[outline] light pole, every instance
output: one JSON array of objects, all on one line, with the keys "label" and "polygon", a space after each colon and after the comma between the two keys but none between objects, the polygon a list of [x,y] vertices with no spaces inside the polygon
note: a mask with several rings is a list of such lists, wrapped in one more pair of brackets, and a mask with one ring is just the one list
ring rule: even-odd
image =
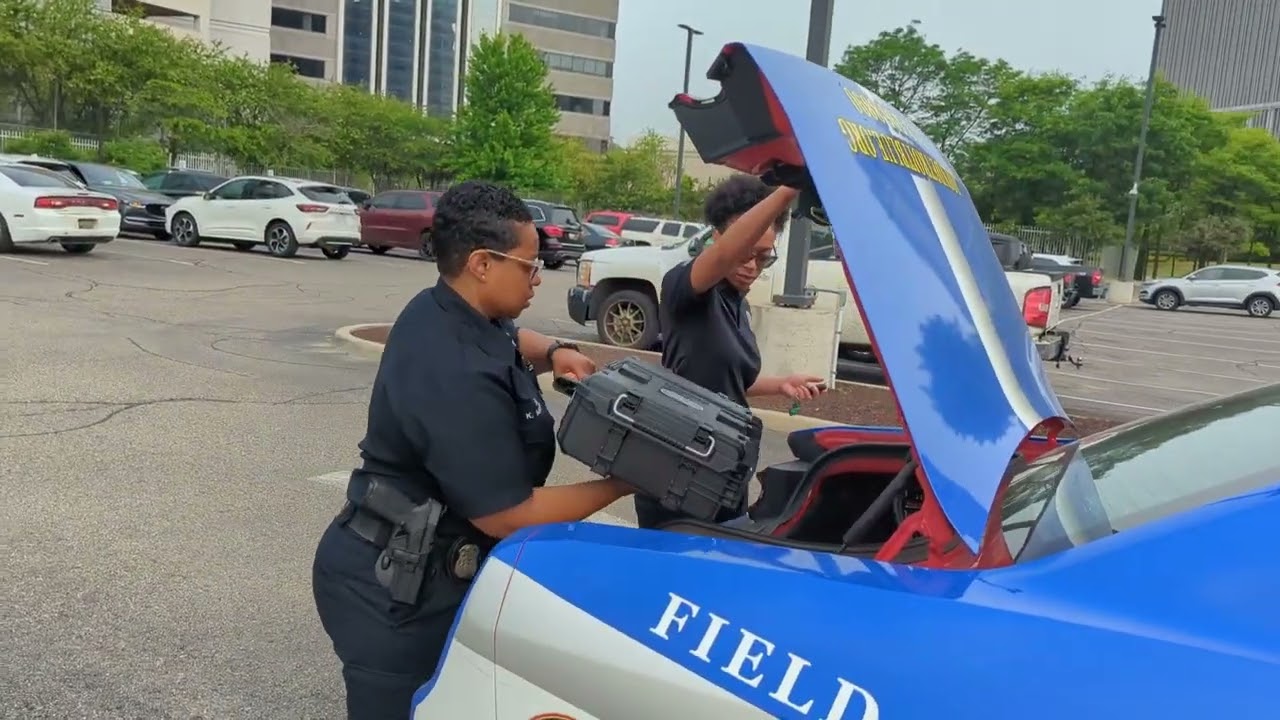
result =
[{"label": "light pole", "polygon": [[[682,187],[685,134],[682,128],[678,128],[679,133],[677,147],[677,161],[674,196],[674,210],[673,219],[678,219],[680,215],[680,210]],[[693,37],[704,33],[684,23],[677,26],[686,32],[686,47],[683,80],[683,91],[686,95],[689,91]]]},{"label": "light pole", "polygon": [[[810,220],[793,212],[789,233],[782,294],[773,297],[775,305],[804,308],[812,307],[814,295],[806,291],[810,238]],[[811,0],[806,56],[807,61],[824,67],[828,67],[834,0]]]},{"label": "light pole", "polygon": [[1140,197],[1140,186],[1148,132],[1154,97],[1159,48],[1162,32],[1166,26],[1166,19],[1164,15],[1156,15],[1151,17],[1155,27],[1145,100],[1134,170],[1133,184],[1129,192],[1129,204],[1125,238],[1120,257],[1119,278],[1123,281],[1130,281],[1134,278],[1128,267],[1128,259],[1133,250],[1132,246],[1136,228],[1136,213]]}]

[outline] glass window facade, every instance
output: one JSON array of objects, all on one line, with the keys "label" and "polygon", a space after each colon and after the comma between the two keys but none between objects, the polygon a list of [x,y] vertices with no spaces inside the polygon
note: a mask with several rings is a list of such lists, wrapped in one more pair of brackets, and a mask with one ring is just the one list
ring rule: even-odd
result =
[{"label": "glass window facade", "polygon": [[565,72],[570,72],[607,78],[611,78],[613,73],[613,62],[592,58],[555,52],[545,51],[541,54],[549,69]]},{"label": "glass window facade", "polygon": [[427,79],[423,104],[430,115],[447,116],[453,114],[455,95],[455,80],[458,71],[459,37],[459,0],[433,0],[431,6],[428,48]]},{"label": "glass window facade", "polygon": [[614,39],[616,32],[616,22],[565,13],[514,3],[508,6],[508,21],[601,38]]},{"label": "glass window facade", "polygon": [[602,116],[610,116],[611,102],[607,100],[557,94],[555,97],[558,108],[563,112],[569,112]]},{"label": "glass window facade", "polygon": [[345,20],[342,40],[343,46],[342,83],[361,87],[367,90],[371,88],[371,61],[374,42],[374,0],[345,0]]},{"label": "glass window facade", "polygon": [[410,102],[414,102],[414,72],[416,57],[416,25],[418,13],[418,0],[389,0],[387,10],[386,33],[386,79],[384,89],[386,94]]}]

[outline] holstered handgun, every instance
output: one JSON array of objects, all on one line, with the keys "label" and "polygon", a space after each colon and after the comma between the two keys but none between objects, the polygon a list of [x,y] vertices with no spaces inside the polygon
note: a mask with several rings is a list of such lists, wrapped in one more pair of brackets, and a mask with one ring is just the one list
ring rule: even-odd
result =
[{"label": "holstered handgun", "polygon": [[432,499],[415,506],[408,497],[394,488],[372,479],[359,506],[391,523],[392,529],[388,544],[379,557],[374,571],[380,583],[389,589],[393,601],[408,604],[416,603],[428,570],[428,556],[434,543],[440,520],[445,508],[439,501]]}]

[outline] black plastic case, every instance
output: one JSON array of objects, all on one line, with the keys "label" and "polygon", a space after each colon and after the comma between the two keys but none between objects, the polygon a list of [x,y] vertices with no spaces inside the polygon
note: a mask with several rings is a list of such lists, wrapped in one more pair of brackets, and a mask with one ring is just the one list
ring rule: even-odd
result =
[{"label": "black plastic case", "polygon": [[558,382],[556,387],[572,397],[556,436],[562,452],[590,466],[595,473],[617,478],[658,499],[665,508],[710,521],[721,508],[741,508],[758,461],[763,425],[748,409],[657,366],[630,357],[610,363],[579,383]]}]

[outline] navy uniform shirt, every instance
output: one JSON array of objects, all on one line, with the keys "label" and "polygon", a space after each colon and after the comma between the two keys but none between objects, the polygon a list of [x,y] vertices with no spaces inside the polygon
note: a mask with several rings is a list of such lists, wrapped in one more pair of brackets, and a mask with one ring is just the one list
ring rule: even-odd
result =
[{"label": "navy uniform shirt", "polygon": [[[691,280],[692,260],[671,269],[663,278],[660,303],[660,324],[663,335],[662,365],[682,377],[745,406],[748,404],[746,393],[759,377],[762,362],[756,338],[750,326],[748,304],[744,295],[725,280],[703,293],[695,293]],[[637,516],[641,527],[651,527],[682,516],[664,508],[653,498],[637,495],[635,499]],[[716,520],[722,522],[744,513],[745,508],[738,512],[723,512]]]},{"label": "navy uniform shirt", "polygon": [[417,503],[433,497],[448,508],[440,532],[479,535],[479,531],[457,519],[474,519],[506,510],[528,499],[535,488],[544,485],[555,458],[554,420],[547,409],[531,366],[518,353],[515,326],[509,321],[490,321],[475,310],[443,281],[417,295],[405,307],[391,329],[372,391],[366,436],[360,444],[362,467],[353,473],[347,498],[358,503],[371,476],[385,478]]}]

